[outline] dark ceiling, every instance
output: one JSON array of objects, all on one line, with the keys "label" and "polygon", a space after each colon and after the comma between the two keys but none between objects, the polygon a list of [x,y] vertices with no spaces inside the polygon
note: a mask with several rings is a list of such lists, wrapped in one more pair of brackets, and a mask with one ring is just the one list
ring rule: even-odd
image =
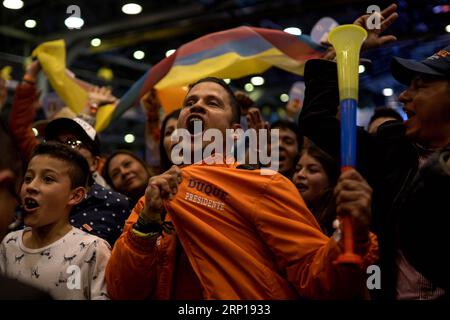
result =
[{"label": "dark ceiling", "polygon": [[[164,58],[167,50],[174,49],[187,42],[209,33],[244,25],[277,29],[293,26],[301,27],[303,34],[309,34],[313,26],[321,17],[330,16],[341,24],[350,23],[374,3],[383,8],[393,1],[333,0],[328,1],[294,0],[218,0],[124,1],[120,0],[86,1],[27,0],[20,10],[11,10],[1,6],[0,41],[0,68],[5,65],[13,66],[13,78],[19,78],[23,71],[21,64],[36,46],[44,41],[62,38],[66,40],[68,66],[79,77],[95,84],[111,86],[117,96],[121,95],[152,65]],[[450,12],[437,12],[436,7],[448,5],[448,0],[425,0],[411,1],[398,0],[400,17],[389,31],[398,37],[398,42],[365,54],[374,63],[361,78],[361,91],[366,92],[367,104],[380,104],[381,89],[388,86],[398,90],[388,71],[389,62],[392,55],[416,58],[424,58],[437,48],[450,43],[450,35],[444,29],[450,22]],[[286,92],[297,78],[285,72],[269,70],[261,95],[259,105],[272,102],[282,92]],[[70,15],[66,13],[68,5],[76,5],[80,7],[84,25],[80,30],[67,30],[63,20]],[[120,8],[127,2],[138,2],[144,9],[136,16],[125,15]],[[100,67],[110,67],[114,73],[114,79],[108,84],[96,77]],[[143,60],[135,60],[132,53],[136,50],[142,50],[147,54]],[[23,22],[28,19],[37,20],[37,26],[33,29],[26,28]],[[94,48],[89,44],[92,38],[101,38],[102,45]],[[241,87],[246,79],[231,83],[236,87]]]}]

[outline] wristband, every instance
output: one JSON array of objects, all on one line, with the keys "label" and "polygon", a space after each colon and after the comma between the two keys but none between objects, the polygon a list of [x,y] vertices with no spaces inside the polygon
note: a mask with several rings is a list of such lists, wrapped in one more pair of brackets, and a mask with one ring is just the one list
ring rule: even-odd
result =
[{"label": "wristband", "polygon": [[145,222],[143,218],[139,216],[138,221],[133,225],[132,230],[134,230],[145,235],[152,234],[156,235],[157,234],[162,234],[163,231],[167,233],[171,233],[174,229],[172,222],[168,221],[165,221],[161,223],[149,223]]},{"label": "wristband", "polygon": [[138,221],[133,225],[133,229],[140,232],[145,234],[150,233],[161,233],[163,229],[161,224],[159,223],[149,223],[145,222],[143,218],[139,215]]},{"label": "wristband", "polygon": [[132,233],[136,236],[140,238],[146,239],[161,235],[160,234],[160,232],[152,233],[153,232],[148,233],[144,233],[137,230],[133,227],[131,230]]}]

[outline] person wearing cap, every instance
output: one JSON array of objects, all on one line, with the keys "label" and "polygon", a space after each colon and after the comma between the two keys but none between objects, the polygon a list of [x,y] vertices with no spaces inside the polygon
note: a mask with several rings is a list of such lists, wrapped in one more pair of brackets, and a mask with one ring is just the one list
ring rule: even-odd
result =
[{"label": "person wearing cap", "polygon": [[[358,127],[357,170],[362,173],[373,189],[373,219],[372,228],[379,238],[380,248],[381,289],[374,293],[375,297],[387,299],[432,299],[448,297],[450,278],[446,269],[444,259],[449,243],[446,233],[450,223],[447,198],[450,185],[448,163],[450,141],[450,46],[446,46],[422,61],[393,58],[391,68],[393,77],[408,87],[398,96],[408,117],[405,122],[389,121],[381,125],[374,136]],[[339,160],[339,121],[336,116],[338,111],[339,99],[336,63],[324,60],[309,60],[305,67],[305,78],[306,88],[304,106],[299,118],[300,132],[332,156]]]},{"label": "person wearing cap", "polygon": [[[90,186],[85,200],[73,207],[70,219],[70,223],[74,226],[106,240],[112,245],[120,235],[125,221],[131,210],[128,198],[117,192],[105,188],[106,184],[101,176],[97,172],[100,149],[100,141],[97,133],[91,125],[80,117],[73,118],[60,118],[50,121],[45,128],[44,137],[46,141],[57,141],[67,144],[80,153],[88,162],[92,177]],[[23,80],[16,89],[14,96],[8,124],[9,131],[17,146],[24,163],[28,163],[33,149],[39,142],[32,130],[32,125],[36,112],[32,106],[37,103],[38,97],[35,82],[40,69],[39,61],[34,61],[27,69]]]},{"label": "person wearing cap", "polygon": [[108,185],[102,177],[97,171],[100,152],[100,141],[96,130],[88,123],[81,118],[76,117],[72,119],[66,118],[60,118],[50,121],[45,128],[44,135],[45,140],[50,141],[58,140],[59,141],[69,145],[78,150],[87,159],[94,180],[103,187],[107,187],[109,189]]}]

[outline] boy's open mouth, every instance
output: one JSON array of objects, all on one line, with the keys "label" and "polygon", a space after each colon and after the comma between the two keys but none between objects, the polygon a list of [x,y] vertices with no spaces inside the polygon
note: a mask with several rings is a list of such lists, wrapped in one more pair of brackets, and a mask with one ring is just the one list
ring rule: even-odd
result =
[{"label": "boy's open mouth", "polygon": [[37,201],[35,199],[27,197],[27,198],[24,199],[24,208],[28,211],[34,210],[35,209],[39,207],[39,205]]}]

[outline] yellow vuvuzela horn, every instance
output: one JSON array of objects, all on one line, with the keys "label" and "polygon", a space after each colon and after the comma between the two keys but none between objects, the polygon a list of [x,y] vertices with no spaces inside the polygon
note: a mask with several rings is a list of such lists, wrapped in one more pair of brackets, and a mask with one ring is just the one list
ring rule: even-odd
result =
[{"label": "yellow vuvuzela horn", "polygon": [[351,24],[352,25],[342,25],[335,28],[328,34],[328,41],[335,47],[338,70],[338,76],[340,100],[349,99],[353,99],[358,100],[358,86],[359,64],[359,55],[362,44],[367,37],[367,33],[366,30],[359,26]]}]

